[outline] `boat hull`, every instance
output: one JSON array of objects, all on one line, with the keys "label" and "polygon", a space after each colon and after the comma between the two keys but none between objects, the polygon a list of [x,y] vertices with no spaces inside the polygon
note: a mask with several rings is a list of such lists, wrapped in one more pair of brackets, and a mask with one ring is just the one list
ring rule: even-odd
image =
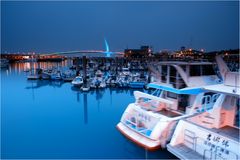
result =
[{"label": "boat hull", "polygon": [[160,148],[161,148],[161,142],[159,141],[153,140],[146,137],[134,131],[122,123],[121,122],[116,126],[119,131],[126,137],[130,140],[135,143],[141,147],[146,149],[147,150],[151,151],[155,151]]}]

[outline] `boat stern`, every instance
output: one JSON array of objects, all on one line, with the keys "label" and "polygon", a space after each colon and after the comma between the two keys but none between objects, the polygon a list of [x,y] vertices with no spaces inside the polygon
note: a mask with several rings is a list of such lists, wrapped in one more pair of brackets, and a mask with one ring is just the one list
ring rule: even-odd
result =
[{"label": "boat stern", "polygon": [[141,147],[142,147],[150,151],[154,151],[160,148],[161,146],[161,145],[160,141],[154,140],[151,139],[144,136],[133,130],[127,126],[125,125],[121,122],[116,125],[118,126],[116,126],[119,131],[127,138]]}]

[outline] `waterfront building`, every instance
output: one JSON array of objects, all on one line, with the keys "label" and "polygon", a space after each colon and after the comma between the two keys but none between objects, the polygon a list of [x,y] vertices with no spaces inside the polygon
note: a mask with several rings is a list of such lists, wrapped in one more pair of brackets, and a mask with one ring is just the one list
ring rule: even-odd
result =
[{"label": "waterfront building", "polygon": [[141,46],[140,49],[125,49],[124,52],[124,57],[128,57],[139,58],[147,57],[151,55],[152,53],[153,52],[151,47],[149,46]]}]

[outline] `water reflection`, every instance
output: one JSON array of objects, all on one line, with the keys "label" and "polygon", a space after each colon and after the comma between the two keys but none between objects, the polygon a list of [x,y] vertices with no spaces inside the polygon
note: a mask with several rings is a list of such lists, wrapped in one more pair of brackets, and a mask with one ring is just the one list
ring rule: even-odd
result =
[{"label": "water reflection", "polygon": [[56,87],[60,88],[64,83],[63,81],[56,81],[40,80],[27,80],[27,84],[31,83],[31,86],[24,87],[27,89],[31,89],[33,88],[35,89],[40,88],[46,86]]},{"label": "water reflection", "polygon": [[[20,157],[36,159],[36,158],[47,159],[69,159],[69,157],[75,159],[99,158],[106,159],[127,159],[136,158],[140,159],[149,158],[175,158],[165,151],[153,152],[155,153],[148,152],[129,141],[118,132],[115,126],[119,121],[123,112],[128,104],[134,101],[133,95],[134,89],[129,89],[109,88],[96,90],[92,90],[88,92],[83,92],[78,88],[73,87],[68,82],[65,86],[63,81],[33,80],[26,80],[26,73],[23,71],[29,67],[29,63],[11,64],[8,69],[1,71],[2,87],[2,99],[5,99],[2,103],[3,111],[3,123],[2,127],[4,140],[3,142],[5,158],[16,159]],[[57,65],[53,63],[40,63],[40,66],[47,67]],[[51,89],[56,86],[58,89]],[[94,149],[94,154],[91,153]],[[19,74],[19,67],[21,72]]]},{"label": "water reflection", "polygon": [[32,100],[36,100],[35,99],[34,89],[35,89],[33,85],[33,81],[32,83],[32,87],[31,85],[32,93]]},{"label": "water reflection", "polygon": [[96,100],[99,101],[102,99],[104,93],[104,89],[98,89],[95,91],[96,95]]},{"label": "water reflection", "polygon": [[78,102],[82,101],[80,99],[80,92],[77,92],[77,102]]},{"label": "water reflection", "polygon": [[88,104],[87,93],[84,93],[83,96],[84,110],[84,124],[87,124],[88,122]]}]

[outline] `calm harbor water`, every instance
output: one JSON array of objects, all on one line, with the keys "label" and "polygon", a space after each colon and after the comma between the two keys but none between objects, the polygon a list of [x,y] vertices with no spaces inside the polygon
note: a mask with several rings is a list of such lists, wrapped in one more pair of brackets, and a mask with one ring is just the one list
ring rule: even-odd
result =
[{"label": "calm harbor water", "polygon": [[[42,80],[36,81],[28,81],[26,78],[26,73],[22,71],[30,64],[24,63],[16,63],[10,65],[8,69],[1,69],[1,153],[3,159],[27,158],[36,159],[55,159],[68,159],[72,158],[76,159],[85,158],[100,158],[105,159],[109,158],[118,159],[138,159],[159,158],[157,159],[176,158],[166,150],[159,150],[155,152],[149,152],[137,146],[121,135],[115,126],[119,121],[123,112],[129,103],[134,101],[133,90],[108,89],[91,91],[87,93],[82,93],[71,86],[71,83],[55,82],[51,82]],[[43,64],[44,65],[54,65],[53,63]]]}]

